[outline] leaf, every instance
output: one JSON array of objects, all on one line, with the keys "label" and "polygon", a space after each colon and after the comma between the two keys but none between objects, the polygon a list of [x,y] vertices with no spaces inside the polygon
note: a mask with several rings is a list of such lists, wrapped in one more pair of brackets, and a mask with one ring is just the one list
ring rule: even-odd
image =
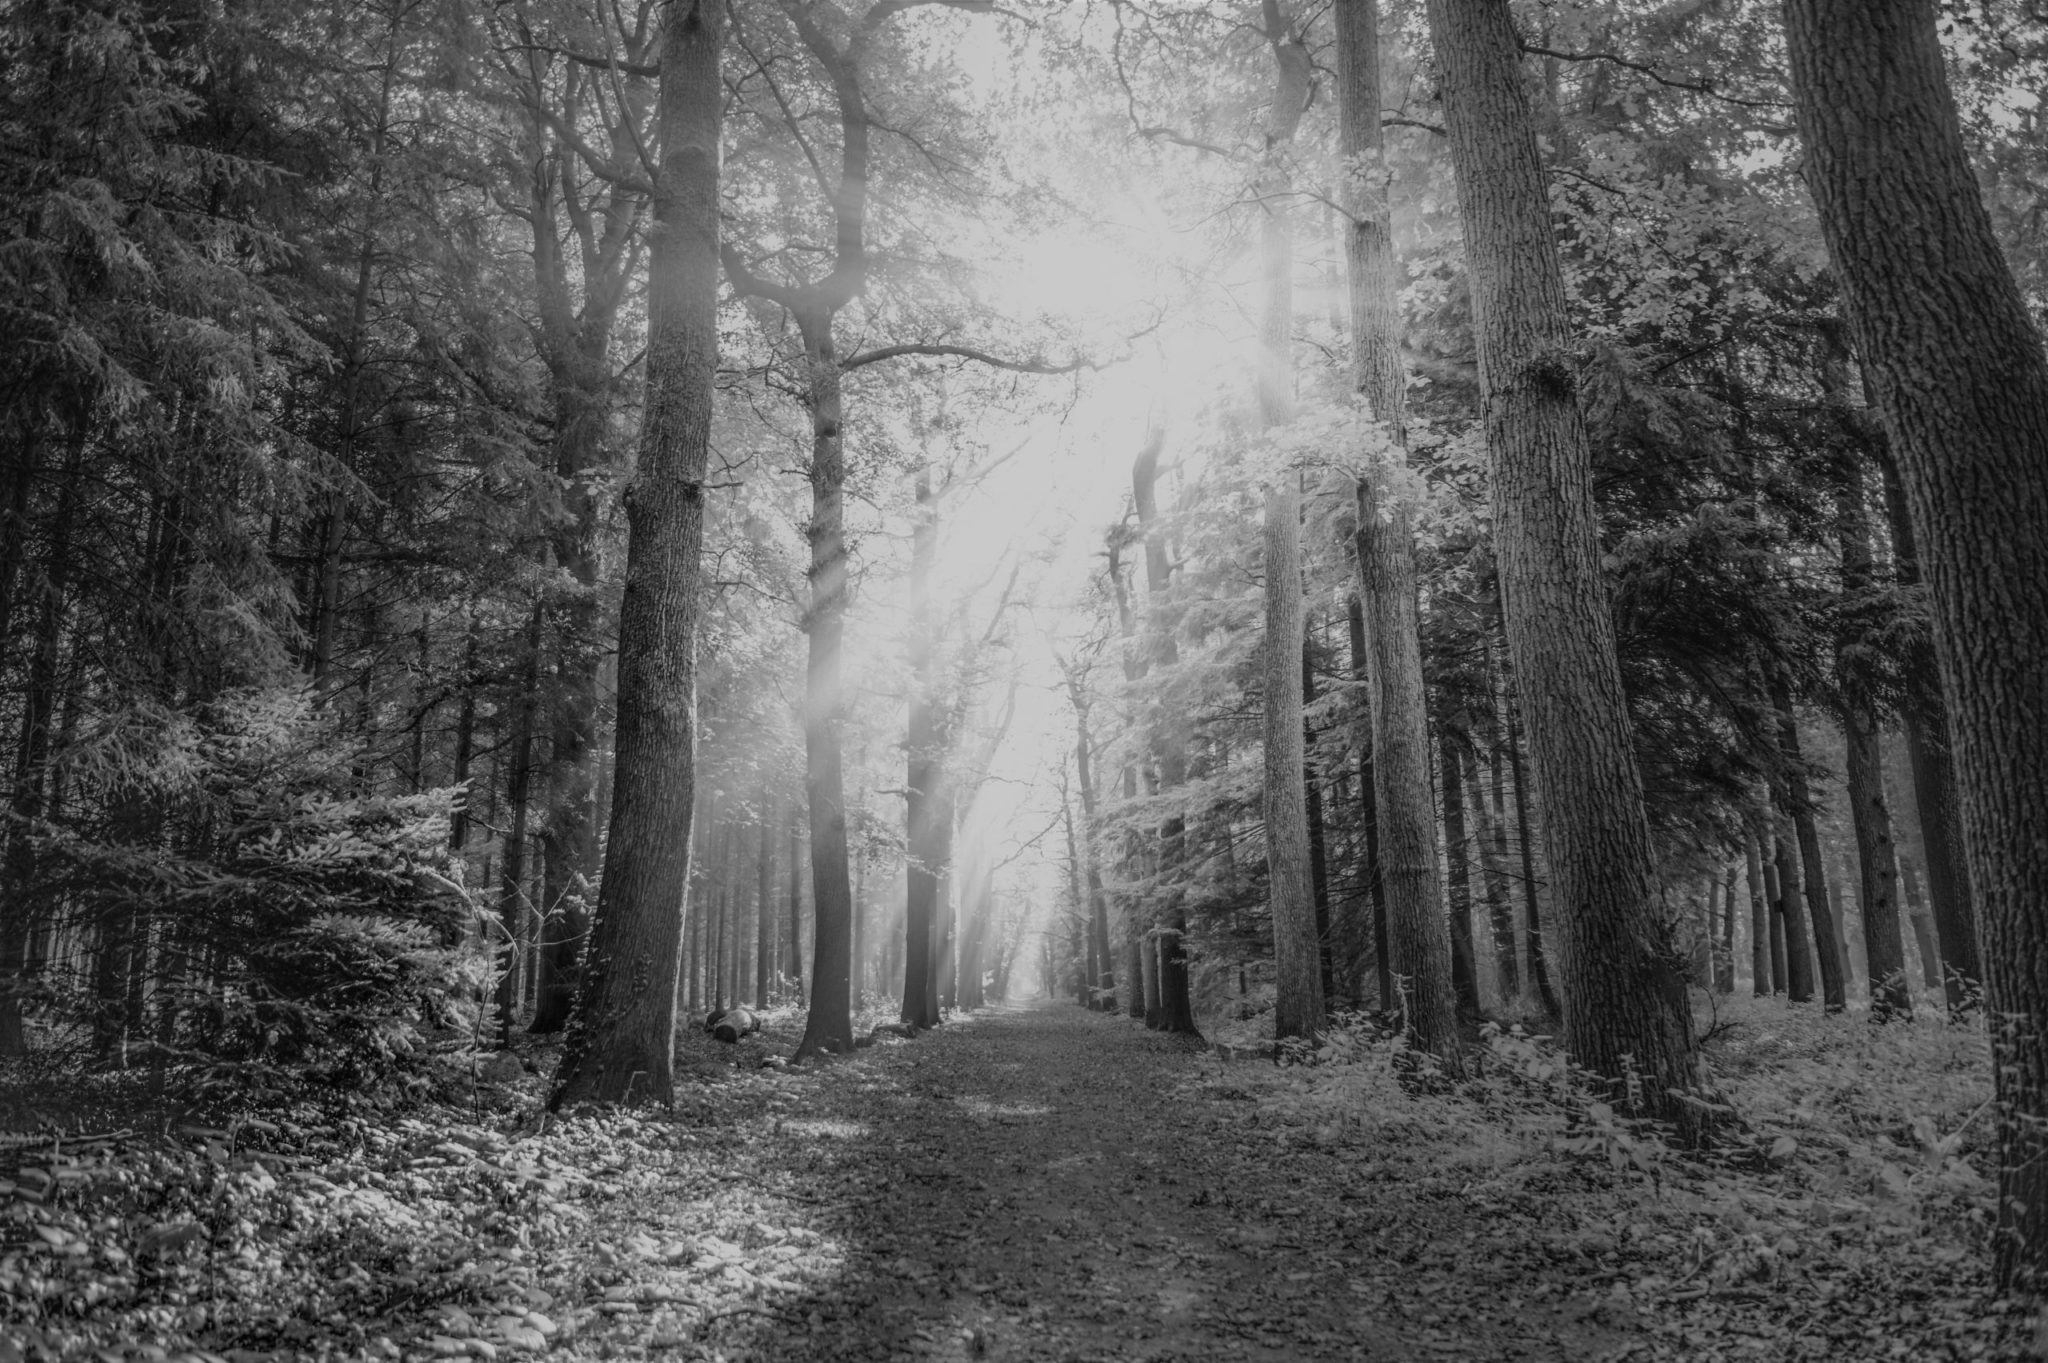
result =
[{"label": "leaf", "polygon": [[1790,1158],[1799,1148],[1798,1142],[1791,1135],[1780,1135],[1772,1144],[1769,1149],[1769,1157],[1775,1160],[1782,1160]]}]

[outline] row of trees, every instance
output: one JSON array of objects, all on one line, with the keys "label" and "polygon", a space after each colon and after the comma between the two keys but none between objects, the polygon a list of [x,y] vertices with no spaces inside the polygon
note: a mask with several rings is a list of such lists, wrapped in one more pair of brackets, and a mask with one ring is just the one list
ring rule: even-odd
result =
[{"label": "row of trees", "polygon": [[[21,1051],[30,1016],[83,1018],[96,1050],[333,1051],[350,1015],[453,1027],[516,940],[531,965],[497,970],[499,1022],[569,1032],[552,1102],[671,1096],[676,1010],[804,978],[807,1053],[851,1048],[854,994],[872,974],[920,1027],[1007,977],[1026,923],[994,873],[1054,831],[1068,851],[1073,955],[1090,997],[1186,1032],[1211,994],[1270,969],[1280,1034],[1313,1035],[1333,1002],[1377,1002],[1443,1068],[1483,987],[1561,1013],[1563,1042],[1595,1082],[1694,1135],[1715,1124],[1686,995],[1688,960],[1736,950],[1731,864],[1765,896],[1747,922],[1752,979],[1841,1009],[1851,996],[1810,757],[1839,746],[1871,1012],[1910,1009],[1885,743],[1899,736],[1949,1007],[1985,985],[2004,1115],[2000,1270],[2017,1279],[2048,1244],[2035,1154],[2048,1070],[2029,973],[2044,872],[2029,824],[2042,753],[2041,350],[2027,294],[2039,255],[2022,187],[2034,18],[1994,5],[1951,18],[1954,87],[1926,4],[1681,7],[1236,3],[1002,11],[980,0],[715,0],[213,11],[111,0],[36,0],[0,20],[8,135],[0,467],[0,676],[15,747],[0,910],[0,1051]],[[1145,317],[1078,343],[989,283],[1006,253],[1136,184],[1154,215],[1208,224],[1160,344],[1212,327],[1246,343],[1228,371],[1177,373],[1132,461],[1130,503],[1053,642],[1074,719],[1071,808],[996,840],[973,833],[1025,665],[1025,603],[1048,604],[1054,558],[986,571],[948,530],[1037,405],[1128,381],[1084,375]],[[411,1043],[380,1023],[339,1046],[356,1070]],[[1117,192],[1054,148],[1103,147]],[[1034,76],[975,86],[972,66]]]}]

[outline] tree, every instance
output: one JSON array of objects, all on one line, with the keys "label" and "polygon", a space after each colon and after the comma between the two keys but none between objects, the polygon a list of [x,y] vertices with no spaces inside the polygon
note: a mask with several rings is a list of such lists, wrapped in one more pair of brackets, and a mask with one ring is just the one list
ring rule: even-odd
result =
[{"label": "tree", "polygon": [[[1375,470],[1359,480],[1356,546],[1371,706],[1372,798],[1378,850],[1377,882],[1384,899],[1389,959],[1381,968],[1398,976],[1404,1027],[1410,1044],[1455,1068],[1459,1046],[1429,768],[1430,744],[1422,666],[1411,517],[1405,500],[1393,492],[1393,479]],[[1400,460],[1406,450],[1406,388],[1381,119],[1379,16],[1376,0],[1340,0],[1336,7],[1339,116],[1349,222],[1345,237],[1350,284],[1353,383],[1387,437],[1386,459]]]},{"label": "tree", "polygon": [[719,65],[725,18],[724,0],[665,0],[649,293],[648,379],[638,464],[627,499],[629,546],[621,617],[616,775],[604,878],[565,1049],[549,1100],[552,1110],[582,1100],[623,1102],[634,1094],[672,1102],[675,1005],[695,792],[696,662],[705,482],[709,464],[713,384],[718,355],[719,175],[722,93]]},{"label": "tree", "polygon": [[[1274,470],[1263,492],[1265,631],[1261,657],[1264,716],[1264,817],[1278,987],[1274,1030],[1278,1038],[1316,1037],[1326,1025],[1305,806],[1305,758],[1301,721],[1303,701],[1300,665],[1304,618],[1301,572],[1299,474],[1290,466]],[[1269,432],[1287,425],[1296,414],[1292,356],[1292,205],[1291,144],[1311,93],[1311,59],[1300,28],[1275,0],[1262,0],[1263,27],[1275,61],[1275,77],[1265,130],[1263,160],[1257,182],[1261,203],[1262,308],[1259,334],[1258,397],[1262,427]]]},{"label": "tree", "polygon": [[1549,216],[1547,188],[1520,67],[1520,50],[1509,9],[1494,0],[1431,0],[1428,8],[1469,259],[1484,427],[1497,520],[1496,541],[1510,652],[1521,691],[1557,891],[1566,1047],[1576,1061],[1612,1085],[1631,1074],[1641,1080],[1613,1092],[1693,1133],[1703,1125],[1690,1093],[1698,1084],[1696,1049],[1680,960],[1654,910],[1651,847],[1606,595],[1558,253]]},{"label": "tree", "polygon": [[1965,150],[1932,6],[1927,0],[1786,0],[1787,43],[1811,189],[1855,344],[1895,453],[1920,563],[1931,587],[1936,652],[1953,722],[1965,846],[1983,953],[2000,1125],[1995,1267],[2001,1285],[2033,1290],[2048,1273],[2048,991],[2040,966],[2048,957],[2048,840],[2040,835],[2041,810],[2048,807],[2048,690],[2048,357],[1996,239]]}]

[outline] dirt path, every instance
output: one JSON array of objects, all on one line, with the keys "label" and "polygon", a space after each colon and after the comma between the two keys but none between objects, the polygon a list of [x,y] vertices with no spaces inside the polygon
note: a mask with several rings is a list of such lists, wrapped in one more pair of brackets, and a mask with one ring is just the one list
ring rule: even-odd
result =
[{"label": "dirt path", "polygon": [[731,1188],[670,1188],[630,1217],[655,1240],[714,1218],[727,1233],[691,1240],[675,1267],[697,1281],[722,1270],[732,1306],[663,1312],[662,1291],[637,1272],[608,1294],[643,1304],[596,1322],[580,1342],[738,1360],[919,1358],[1024,1360],[1587,1359],[1628,1341],[1626,1314],[1599,1290],[1532,1302],[1520,1257],[1540,1230],[1536,1207],[1469,1190],[1469,1171],[1423,1168],[1391,1150],[1263,1125],[1220,1063],[1128,1022],[1056,1003],[982,1015],[912,1042],[887,1042],[853,1061],[780,1077],[730,1154],[749,1191],[737,1217]]}]

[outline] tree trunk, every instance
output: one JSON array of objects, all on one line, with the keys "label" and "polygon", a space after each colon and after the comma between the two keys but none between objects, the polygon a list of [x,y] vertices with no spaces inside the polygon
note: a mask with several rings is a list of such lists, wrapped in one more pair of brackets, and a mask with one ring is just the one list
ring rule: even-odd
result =
[{"label": "tree trunk", "polygon": [[[1178,665],[1177,625],[1170,598],[1170,566],[1157,506],[1156,483],[1164,432],[1154,429],[1133,463],[1133,504],[1144,540],[1147,592],[1145,659],[1147,670],[1170,670]],[[1199,1036],[1192,1012],[1190,985],[1182,936],[1185,930],[1185,815],[1177,810],[1160,822],[1157,844],[1159,862],[1154,879],[1165,899],[1158,912],[1162,930],[1171,934],[1158,958],[1161,1029]],[[1156,701],[1151,707],[1149,734],[1161,792],[1175,790],[1184,784],[1188,771],[1183,718]]]},{"label": "tree trunk", "polygon": [[[1299,474],[1283,468],[1265,488],[1263,516],[1264,637],[1262,667],[1264,770],[1262,797],[1276,972],[1275,1037],[1315,1037],[1325,1025],[1306,815],[1300,661],[1304,623],[1299,532],[1300,509]],[[1274,0],[1263,0],[1263,20],[1277,69],[1265,130],[1265,161],[1260,172],[1262,289],[1258,393],[1262,429],[1273,430],[1293,421],[1291,177],[1286,158],[1310,92],[1311,60],[1301,36]]]},{"label": "tree trunk", "polygon": [[[1394,989],[1389,945],[1387,909],[1381,873],[1381,855],[1375,768],[1370,732],[1359,749],[1357,762],[1360,798],[1362,861],[1357,871],[1361,885],[1347,941],[1362,941],[1369,932],[1373,950],[1377,1007],[1384,1011],[1394,1007]],[[1352,680],[1357,686],[1370,687],[1363,619],[1363,604],[1355,590],[1347,595],[1347,622]],[[1353,961],[1353,976],[1362,994],[1362,972]]]},{"label": "tree trunk", "polygon": [[[1828,898],[1825,871],[1801,741],[1788,685],[1780,673],[1773,672],[1769,691],[1778,722],[1778,744],[1783,765],[1786,809],[1794,831],[1801,862],[1803,894],[1826,1011],[1837,1012],[1846,1008],[1846,973],[1837,946],[1836,919]],[[1787,903],[1792,899],[1788,884]]]},{"label": "tree trunk", "polygon": [[812,430],[812,516],[808,531],[811,548],[805,712],[806,789],[809,814],[813,921],[812,982],[805,1032],[795,1055],[799,1059],[822,1052],[847,1053],[853,1050],[850,993],[851,899],[842,757],[844,710],[842,672],[847,585],[844,509],[846,471],[843,446],[842,377],[829,317],[803,319]]},{"label": "tree trunk", "polygon": [[1451,947],[1452,981],[1459,1011],[1467,1017],[1476,1017],[1480,1011],[1471,916],[1470,861],[1468,856],[1461,759],[1449,730],[1442,734],[1440,749],[1444,853],[1448,876],[1448,928]]},{"label": "tree trunk", "polygon": [[718,75],[724,0],[665,0],[659,120],[661,161],[657,175],[648,292],[647,386],[638,468],[627,498],[629,545],[620,629],[615,788],[603,880],[564,1053],[548,1105],[554,1110],[579,1100],[626,1101],[637,1085],[642,1096],[672,1103],[676,990],[695,786],[695,634],[699,616],[703,509],[717,355],[718,175],[723,86]]},{"label": "tree trunk", "polygon": [[939,791],[945,746],[940,705],[934,695],[933,643],[930,609],[930,575],[936,552],[937,509],[928,466],[920,465],[916,479],[917,520],[914,529],[909,581],[910,623],[910,688],[907,736],[906,822],[905,978],[900,1020],[909,1027],[935,1027],[940,1020],[934,977],[932,943],[945,846],[941,818],[951,821]]},{"label": "tree trunk", "polygon": [[1531,971],[1543,1009],[1549,1017],[1561,1016],[1561,1006],[1552,980],[1541,921],[1541,887],[1535,864],[1536,837],[1530,812],[1530,793],[1522,750],[1519,714],[1516,699],[1511,689],[1506,697],[1506,731],[1510,772],[1515,792],[1516,815],[1524,893],[1525,925]]},{"label": "tree trunk", "polygon": [[1780,982],[1789,1001],[1804,1002],[1813,998],[1814,980],[1809,930],[1803,905],[1793,887],[1798,877],[1796,838],[1787,815],[1781,809],[1774,811],[1773,826],[1774,854],[1770,876],[1773,907],[1774,951],[1779,959],[1774,965],[1774,981]]},{"label": "tree trunk", "polygon": [[506,1045],[521,1003],[519,982],[526,921],[532,906],[528,904],[527,857],[531,844],[530,832],[533,740],[540,682],[540,650],[543,609],[537,602],[531,609],[524,641],[524,652],[511,729],[506,801],[513,818],[502,853],[503,876],[497,913],[506,951],[495,994],[499,1046]]},{"label": "tree trunk", "polygon": [[755,905],[755,924],[756,930],[754,1007],[764,1009],[770,1005],[772,980],[775,957],[774,926],[777,917],[773,900],[773,848],[776,834],[771,817],[773,806],[769,792],[765,787],[761,792],[757,806],[757,839]]},{"label": "tree trunk", "polygon": [[1463,784],[1470,803],[1473,827],[1472,839],[1483,882],[1500,1002],[1505,1006],[1512,1006],[1519,1000],[1520,991],[1515,924],[1503,857],[1504,837],[1494,822],[1476,751],[1468,750],[1463,756],[1467,764]]},{"label": "tree trunk", "polygon": [[[1871,669],[1858,653],[1863,641],[1846,637],[1838,644],[1837,673],[1842,705],[1847,791],[1856,845],[1861,898],[1862,933],[1873,1016],[1880,1020],[1912,1011],[1911,990],[1906,977],[1898,898],[1898,876],[1890,813],[1885,797],[1880,716]],[[1838,533],[1840,539],[1843,607],[1853,613],[1876,589],[1861,466],[1852,459],[1844,469],[1845,482],[1838,497]]]},{"label": "tree trunk", "polygon": [[1616,1084],[1611,1096],[1672,1121],[1688,1136],[1700,1130],[1700,1110],[1685,1098],[1700,1080],[1685,982],[1655,911],[1652,852],[1607,595],[1559,263],[1545,178],[1522,79],[1518,41],[1508,8],[1497,0],[1430,0],[1428,10],[1465,230],[1508,642],[1525,709],[1550,850],[1562,947],[1565,1046],[1575,1061]]},{"label": "tree trunk", "polygon": [[1857,346],[1888,429],[1932,594],[1936,650],[1954,728],[1956,777],[1985,969],[2001,1136],[1994,1271],[2001,1286],[2034,1291],[2048,1274],[2048,1029],[2048,841],[2040,831],[2048,790],[2048,549],[2048,358],[1983,207],[1947,83],[1934,6],[1924,0],[1786,0],[1787,36],[1796,100],[1807,149],[1806,171]]},{"label": "tree trunk", "polygon": [[[1936,967],[1942,977],[1946,1003],[1953,1014],[1965,1009],[1984,976],[1965,851],[1944,686],[1930,638],[1908,641],[1901,666],[1904,695],[1901,710],[1939,951]],[[1915,542],[1895,459],[1887,459],[1883,469],[1896,584],[1902,589],[1917,587],[1921,581]]]},{"label": "tree trunk", "polygon": [[792,805],[788,829],[789,843],[788,911],[789,975],[796,998],[803,998],[804,970],[802,948],[802,897],[803,863],[802,855],[803,811]]},{"label": "tree trunk", "polygon": [[1308,721],[1306,707],[1315,702],[1312,652],[1305,634],[1301,657],[1304,715],[1303,728],[1305,787],[1304,796],[1321,986],[1326,1006],[1338,998],[1334,969],[1334,946],[1328,870],[1327,840],[1319,776],[1312,754],[1315,747],[1314,732]]},{"label": "tree trunk", "polygon": [[1904,896],[1909,909],[1910,919],[1920,957],[1923,983],[1930,990],[1942,990],[1944,982],[1943,965],[1934,923],[1924,907],[1914,863],[1902,854],[1899,860]]},{"label": "tree trunk", "polygon": [[1753,976],[1753,996],[1768,997],[1773,993],[1774,969],[1771,946],[1771,911],[1764,890],[1763,864],[1759,849],[1759,836],[1753,827],[1744,836],[1745,871],[1750,905],[1751,940],[1751,960]]},{"label": "tree trunk", "polygon": [[[1355,539],[1372,729],[1370,771],[1377,856],[1373,876],[1386,930],[1380,936],[1381,1004],[1391,1009],[1397,987],[1408,1044],[1454,1071],[1460,1069],[1450,945],[1437,847],[1410,510],[1407,502],[1388,491],[1395,481],[1374,471],[1357,484],[1358,525]],[[1379,11],[1375,0],[1340,0],[1336,6],[1339,109],[1342,151],[1352,164],[1345,181],[1352,223],[1346,237],[1354,344],[1353,381],[1388,437],[1390,462],[1406,460],[1406,380],[1380,118]]]}]

